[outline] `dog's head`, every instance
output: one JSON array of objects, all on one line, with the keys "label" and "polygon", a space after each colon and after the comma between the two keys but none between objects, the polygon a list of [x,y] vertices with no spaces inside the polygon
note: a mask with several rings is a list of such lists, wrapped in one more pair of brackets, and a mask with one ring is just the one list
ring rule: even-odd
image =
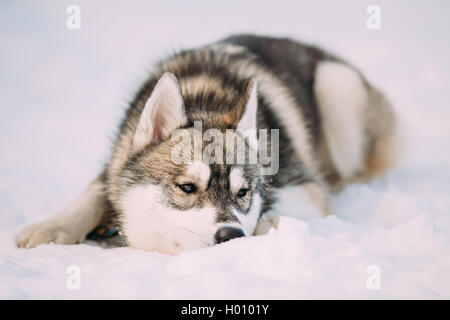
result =
[{"label": "dog's head", "polygon": [[132,153],[120,176],[120,222],[123,235],[130,246],[145,250],[156,250],[166,253],[177,253],[183,250],[205,247],[239,237],[252,235],[263,207],[264,185],[260,166],[254,158],[258,148],[257,133],[257,89],[255,80],[251,79],[238,103],[225,114],[209,114],[209,118],[214,118],[219,128],[203,127],[201,123],[187,119],[181,88],[176,78],[169,72],[161,77],[147,101],[139,119],[132,143]]}]

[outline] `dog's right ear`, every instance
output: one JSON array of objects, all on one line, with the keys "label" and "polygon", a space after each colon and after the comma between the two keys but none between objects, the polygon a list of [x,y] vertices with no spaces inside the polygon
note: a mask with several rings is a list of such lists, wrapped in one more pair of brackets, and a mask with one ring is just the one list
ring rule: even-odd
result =
[{"label": "dog's right ear", "polygon": [[186,123],[186,118],[183,99],[180,86],[176,78],[172,73],[165,72],[155,86],[151,95],[148,99],[142,112],[135,133],[132,147],[135,152],[151,142],[157,142],[165,140],[177,128]]}]

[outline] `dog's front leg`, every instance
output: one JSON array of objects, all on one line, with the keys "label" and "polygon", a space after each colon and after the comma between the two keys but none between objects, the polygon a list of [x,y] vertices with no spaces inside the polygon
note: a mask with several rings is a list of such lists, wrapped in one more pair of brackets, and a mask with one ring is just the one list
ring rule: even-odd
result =
[{"label": "dog's front leg", "polygon": [[41,244],[51,243],[60,244],[75,244],[84,241],[88,233],[98,226],[103,217],[108,213],[108,200],[106,199],[104,183],[99,178],[90,183],[90,184],[79,197],[72,202],[64,209],[46,221],[31,225],[27,227],[17,236],[16,241],[18,247],[27,248],[31,248]]}]

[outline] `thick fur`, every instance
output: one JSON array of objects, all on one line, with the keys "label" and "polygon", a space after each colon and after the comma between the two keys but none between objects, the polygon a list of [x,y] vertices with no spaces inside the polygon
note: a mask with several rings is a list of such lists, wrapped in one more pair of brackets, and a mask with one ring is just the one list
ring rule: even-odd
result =
[{"label": "thick fur", "polygon": [[[217,240],[214,236],[219,228],[226,226],[242,229],[246,236],[265,233],[279,213],[305,219],[315,210],[324,216],[332,212],[328,200],[329,190],[337,189],[354,179],[371,178],[384,172],[393,162],[395,135],[395,117],[387,99],[364,78],[358,70],[342,60],[320,49],[290,40],[239,34],[207,46],[180,52],[157,65],[132,102],[120,127],[110,160],[99,178],[95,180],[78,200],[55,218],[26,229],[16,238],[19,246],[30,247],[49,242],[68,244],[83,241],[87,234],[99,224],[110,222],[111,213],[120,229],[125,244],[136,248],[171,253],[213,245]],[[203,133],[209,128],[224,133],[229,129],[279,129],[279,171],[270,176],[261,175],[261,165],[211,164],[202,160],[189,164],[176,164],[168,160],[176,142],[172,140],[175,129],[184,134],[194,135],[199,133],[193,124],[201,120]],[[236,132],[230,137],[249,150],[258,149],[257,137]],[[188,195],[180,189],[180,184],[195,184],[195,193]],[[294,208],[286,205],[290,196],[300,203]]]}]

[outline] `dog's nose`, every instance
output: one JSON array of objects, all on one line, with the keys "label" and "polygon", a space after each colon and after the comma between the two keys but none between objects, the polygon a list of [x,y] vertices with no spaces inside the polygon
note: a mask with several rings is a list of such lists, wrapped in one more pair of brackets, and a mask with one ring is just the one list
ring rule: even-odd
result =
[{"label": "dog's nose", "polygon": [[215,237],[216,244],[228,241],[232,239],[245,236],[244,232],[240,229],[232,227],[223,227],[216,232]]}]

